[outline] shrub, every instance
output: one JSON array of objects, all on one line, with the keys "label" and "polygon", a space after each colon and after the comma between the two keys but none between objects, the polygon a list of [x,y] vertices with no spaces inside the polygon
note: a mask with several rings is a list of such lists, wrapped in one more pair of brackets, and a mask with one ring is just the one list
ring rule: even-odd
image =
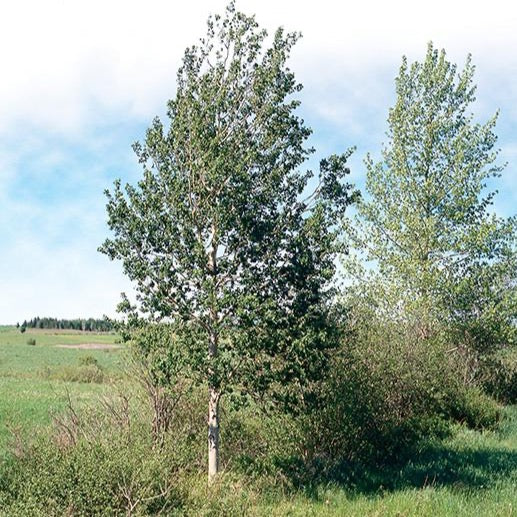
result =
[{"label": "shrub", "polygon": [[145,515],[156,514],[181,505],[181,494],[176,487],[178,470],[173,449],[154,451],[143,433],[135,431],[129,442],[113,433],[108,434],[110,439],[91,442],[83,439],[71,448],[58,448],[50,439],[42,440],[32,449],[32,454],[3,465],[0,492],[0,505],[11,515],[81,515],[85,516],[104,515],[132,515],[137,512]]},{"label": "shrub", "polygon": [[456,396],[448,401],[448,410],[451,417],[455,420],[461,423],[465,423],[468,427],[475,429],[492,428],[499,422],[501,416],[501,412],[499,407],[495,400],[490,397],[476,386],[471,386],[454,394]]},{"label": "shrub", "polygon": [[36,345],[36,339],[34,338],[30,338],[26,341],[27,345],[34,346]]},{"label": "shrub", "polygon": [[89,366],[63,366],[51,372],[49,377],[53,379],[68,382],[95,383],[103,383],[105,380],[105,374],[103,370],[97,366],[87,365]]},{"label": "shrub", "polygon": [[[203,456],[204,448],[194,448],[183,426],[177,435],[167,434],[160,447],[154,447],[149,430],[150,413],[138,398],[125,395],[103,400],[99,407],[79,410],[70,403],[68,411],[55,417],[53,430],[35,438],[33,443],[16,456],[5,457],[0,464],[0,506],[7,515],[47,515],[51,516],[72,515],[82,516],[109,515],[143,515],[170,514],[184,505],[189,484],[184,480],[198,468],[197,456]],[[185,424],[191,420],[183,413],[182,417]]]},{"label": "shrub", "polygon": [[84,356],[79,358],[79,362],[78,366],[70,365],[65,365],[52,369],[47,368],[43,372],[43,376],[49,379],[58,380],[66,382],[97,383],[104,383],[107,379],[107,375],[103,368],[93,356]]},{"label": "shrub", "polygon": [[478,376],[478,381],[485,391],[499,401],[506,404],[517,404],[517,348],[514,347],[501,350],[495,354],[481,358]]},{"label": "shrub", "polygon": [[100,368],[98,361],[94,356],[90,355],[85,355],[87,356],[81,356],[79,359],[79,365],[82,366],[94,366]]},{"label": "shrub", "polygon": [[305,428],[310,430],[305,440],[310,455],[326,459],[367,460],[382,463],[411,450],[423,438],[443,436],[448,431],[448,422],[457,421],[476,428],[493,426],[499,420],[499,409],[496,403],[474,386],[465,384],[463,376],[463,357],[452,350],[438,331],[429,336],[419,331],[423,326],[412,324],[395,324],[359,314],[348,329],[348,337],[334,363],[325,386],[321,409],[309,415]]},{"label": "shrub", "polygon": [[160,443],[155,442],[151,433],[153,410],[142,395],[141,388],[124,386],[124,394],[103,399],[93,407],[76,408],[71,401],[66,412],[54,416],[54,427],[11,455],[0,460],[0,507],[6,515],[62,516],[135,515],[248,515],[258,495],[257,486],[273,488],[282,479],[278,472],[268,474],[267,469],[274,468],[274,456],[279,453],[288,454],[289,445],[276,438],[276,433],[285,431],[279,426],[271,427],[273,419],[260,417],[252,406],[236,410],[229,405],[223,408],[226,416],[222,432],[228,454],[221,457],[224,472],[212,491],[207,491],[205,465],[206,434],[205,387],[197,387],[175,405],[170,430],[162,433]]}]

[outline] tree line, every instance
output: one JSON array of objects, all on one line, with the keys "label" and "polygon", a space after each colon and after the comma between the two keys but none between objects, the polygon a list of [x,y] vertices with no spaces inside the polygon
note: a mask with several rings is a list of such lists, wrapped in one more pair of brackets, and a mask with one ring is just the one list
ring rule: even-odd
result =
[{"label": "tree line", "polygon": [[48,317],[36,317],[29,320],[24,320],[23,323],[17,323],[17,327],[23,332],[28,328],[39,329],[57,329],[102,332],[108,332],[114,330],[114,325],[112,321],[105,319],[87,318],[63,319]]}]

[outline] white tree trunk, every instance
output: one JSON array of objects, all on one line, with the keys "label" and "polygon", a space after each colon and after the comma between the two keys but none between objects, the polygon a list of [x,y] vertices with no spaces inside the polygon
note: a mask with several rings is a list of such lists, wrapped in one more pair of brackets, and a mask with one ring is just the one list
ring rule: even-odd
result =
[{"label": "white tree trunk", "polygon": [[211,386],[209,390],[208,430],[208,480],[209,484],[213,483],[219,471],[219,405],[220,393]]},{"label": "white tree trunk", "polygon": [[[212,367],[217,358],[218,350],[218,336],[216,331],[218,320],[217,305],[211,306],[210,315],[211,333],[209,339],[209,343],[208,356],[211,363],[209,371],[209,397],[208,420],[208,485],[213,483],[219,471],[219,411],[220,389],[214,385],[212,377],[214,372]],[[214,286],[217,285],[216,279],[217,269],[217,227],[215,222],[212,223],[211,249],[209,255],[209,268],[214,279]]]}]

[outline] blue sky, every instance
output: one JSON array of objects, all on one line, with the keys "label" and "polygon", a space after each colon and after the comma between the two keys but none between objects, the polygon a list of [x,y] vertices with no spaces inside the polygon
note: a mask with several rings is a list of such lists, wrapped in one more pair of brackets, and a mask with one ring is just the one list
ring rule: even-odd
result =
[{"label": "blue sky", "polygon": [[[166,100],[174,95],[175,75],[184,48],[203,35],[207,14],[224,10],[225,1],[192,0],[188,3],[159,0],[138,1],[56,0],[8,0],[0,7],[0,44],[2,60],[0,91],[0,324],[11,323],[38,315],[65,317],[113,315],[121,291],[130,289],[118,263],[113,263],[95,250],[107,235],[103,191],[118,177],[133,183],[141,173],[130,146],[133,141],[141,139],[154,115],[163,115]],[[394,99],[394,83],[402,53],[411,60],[422,59],[430,39],[461,66],[470,51],[477,68],[478,99],[473,111],[482,122],[500,108],[498,130],[502,162],[510,162],[498,185],[500,193],[495,208],[500,214],[511,215],[517,211],[517,52],[517,10],[508,1],[496,0],[478,7],[467,1],[364,1],[357,5],[327,0],[315,2],[240,0],[238,8],[257,15],[258,22],[272,30],[279,25],[302,31],[304,36],[293,52],[291,66],[304,86],[301,114],[314,131],[312,143],[317,149],[316,158],[354,146],[358,148],[351,160],[352,180],[362,186],[364,175],[363,158],[368,151],[377,157],[385,135],[387,111]]]}]

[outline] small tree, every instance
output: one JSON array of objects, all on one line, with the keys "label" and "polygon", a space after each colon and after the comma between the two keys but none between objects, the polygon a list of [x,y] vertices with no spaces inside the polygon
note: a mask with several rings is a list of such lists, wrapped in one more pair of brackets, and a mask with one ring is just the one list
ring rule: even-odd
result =
[{"label": "small tree", "polygon": [[366,189],[370,197],[359,205],[359,231],[353,231],[358,247],[378,264],[377,287],[385,286],[384,295],[389,302],[388,314],[392,317],[405,316],[415,310],[426,324],[421,327],[425,334],[430,331],[429,322],[438,321],[452,324],[457,329],[466,330],[479,348],[514,340],[517,311],[516,280],[517,267],[515,250],[516,220],[497,217],[488,210],[496,193],[487,191],[487,180],[500,175],[502,168],[497,162],[496,137],[494,131],[496,115],[484,124],[475,123],[469,110],[475,99],[474,68],[469,55],[462,71],[447,60],[445,51],[438,52],[430,43],[424,62],[409,65],[404,57],[396,83],[396,102],[388,117],[388,141],[382,152],[382,160],[376,163],[368,155]]},{"label": "small tree", "polygon": [[266,47],[266,34],[252,18],[236,11],[232,2],[223,17],[209,18],[207,35],[199,45],[187,49],[178,73],[176,97],[168,103],[169,129],[155,118],[144,142],[133,145],[145,173],[138,185],[122,188],[119,181],[108,195],[108,223],[114,235],[99,249],[111,258],[122,260],[124,271],[137,286],[137,306],[132,308],[126,300],[121,307],[146,314],[150,319],[173,322],[176,340],[185,351],[189,366],[208,386],[208,473],[211,481],[219,470],[219,404],[222,394],[235,389],[261,399],[267,394],[293,408],[302,397],[306,404],[315,393],[314,382],[324,374],[328,353],[334,343],[328,313],[336,252],[340,251],[334,224],[352,200],[351,186],[341,181],[348,172],[345,163],[349,153],[321,161],[318,186],[304,197],[311,172],[298,172],[311,151],[304,146],[310,131],[294,112],[300,103],[293,97],[301,88],[285,63],[299,35],[277,30],[270,46]]}]

